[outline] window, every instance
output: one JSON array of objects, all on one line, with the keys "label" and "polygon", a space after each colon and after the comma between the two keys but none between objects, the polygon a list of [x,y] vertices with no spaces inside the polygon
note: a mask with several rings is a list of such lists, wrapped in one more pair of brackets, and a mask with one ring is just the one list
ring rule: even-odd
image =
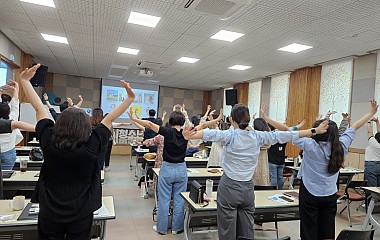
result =
[{"label": "window", "polygon": [[14,79],[14,69],[5,62],[6,61],[1,60],[0,63],[0,86],[6,85],[8,80],[10,79]]}]

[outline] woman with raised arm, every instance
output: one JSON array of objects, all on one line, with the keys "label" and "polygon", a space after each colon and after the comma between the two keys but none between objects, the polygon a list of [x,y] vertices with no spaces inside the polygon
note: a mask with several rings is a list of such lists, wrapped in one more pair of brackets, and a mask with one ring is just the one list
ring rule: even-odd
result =
[{"label": "woman with raised arm", "polygon": [[102,194],[100,174],[99,156],[106,147],[110,136],[110,129],[113,121],[127,109],[133,101],[135,94],[128,84],[122,80],[121,83],[127,91],[128,97],[118,106],[114,109],[98,124],[92,127],[89,116],[82,110],[78,108],[69,108],[62,112],[55,124],[48,118],[48,114],[29,81],[41,64],[37,64],[31,68],[23,71],[20,76],[20,81],[27,98],[35,109],[37,122],[36,130],[44,156],[44,160],[37,185],[31,201],[39,203],[40,210],[38,220],[38,239],[78,239],[89,240],[90,236],[93,218],[93,212],[101,207],[102,203],[101,198]]},{"label": "woman with raised arm", "polygon": [[[254,188],[252,179],[257,163],[261,145],[267,144],[271,145],[280,142],[287,142],[298,139],[300,137],[309,137],[313,135],[311,129],[294,132],[289,131],[263,132],[253,130],[248,132],[246,129],[250,121],[250,116],[248,107],[242,104],[237,104],[232,108],[231,117],[231,122],[234,128],[225,131],[204,129],[206,130],[192,131],[184,130],[184,135],[186,139],[196,139],[201,138],[205,141],[221,141],[223,146],[222,159],[222,167],[224,171],[219,183],[217,196],[217,211],[218,231],[219,239],[238,239],[241,237],[247,239],[253,239],[254,207]],[[315,129],[318,134],[323,134],[326,130],[326,123],[323,123]]]},{"label": "woman with raised arm", "polygon": [[[19,129],[14,129],[11,133],[7,134],[0,134],[0,140],[1,152],[0,156],[1,160],[1,170],[12,170],[16,160],[16,150],[15,145],[22,141],[23,137]],[[19,101],[18,97],[19,91],[19,86],[17,82],[10,80],[8,85],[1,87],[2,93],[6,93],[7,95],[12,96],[11,100],[8,105],[8,103],[0,103],[0,119],[7,119],[17,121],[19,117]],[[34,133],[34,126],[30,124],[30,130]]]},{"label": "woman with raised arm", "polygon": [[[344,162],[344,156],[348,153],[348,149],[356,135],[356,131],[372,118],[377,111],[378,106],[376,101],[372,99],[369,113],[366,114],[349,128],[340,136],[339,135],[337,124],[329,120],[327,132],[320,135],[316,135],[316,130],[312,130],[313,134],[313,138],[300,138],[292,142],[303,150],[303,158],[298,177],[301,181],[299,193],[299,200],[301,239],[308,240],[335,239],[335,218],[337,207],[337,182],[340,170],[343,166]],[[265,116],[270,124],[279,129],[283,126],[279,123],[270,119]],[[319,120],[314,123],[313,127],[317,126],[322,122],[327,120]]]},{"label": "woman with raised arm", "polygon": [[[367,127],[368,145],[365,150],[365,159],[364,178],[367,182],[367,186],[372,187],[380,187],[380,124],[378,118],[374,118],[370,120],[372,121],[368,121]],[[376,135],[373,134],[373,129],[372,122],[376,122]]]}]

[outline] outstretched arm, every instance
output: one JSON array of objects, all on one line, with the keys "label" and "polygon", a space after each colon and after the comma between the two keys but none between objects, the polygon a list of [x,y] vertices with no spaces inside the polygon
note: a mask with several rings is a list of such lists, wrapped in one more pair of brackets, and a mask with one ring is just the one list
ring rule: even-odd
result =
[{"label": "outstretched arm", "polygon": [[166,111],[163,111],[162,120],[163,123],[164,121],[167,113],[166,112]]},{"label": "outstretched arm", "polygon": [[371,100],[370,103],[371,104],[369,113],[366,114],[360,119],[352,125],[352,129],[353,128],[357,130],[361,127],[372,118],[377,111],[378,107],[376,100]]},{"label": "outstretched arm", "polygon": [[38,64],[30,68],[26,68],[20,75],[20,82],[23,88],[25,94],[28,100],[29,100],[36,112],[36,116],[37,122],[41,120],[42,119],[48,118],[48,114],[43,105],[39,97],[33,88],[29,80],[33,77],[37,70],[40,66],[40,64]]},{"label": "outstretched arm", "polygon": [[372,121],[368,121],[370,122],[367,122],[367,137],[369,138],[373,136],[373,130]]},{"label": "outstretched arm", "polygon": [[46,104],[50,110],[51,107],[52,109],[52,107],[49,101],[47,93],[44,93],[43,96],[44,99]]},{"label": "outstretched arm", "polygon": [[380,123],[377,117],[375,121],[376,122],[376,126],[377,130],[376,130],[378,134],[380,131]]},{"label": "outstretched arm", "polygon": [[81,100],[75,105],[73,106],[79,108],[80,108],[83,102],[83,100],[82,95],[80,95],[77,97]]},{"label": "outstretched arm", "polygon": [[132,107],[128,113],[130,119],[134,122],[143,126],[144,127],[150,128],[152,130],[157,133],[159,132],[159,128],[160,126],[148,120],[142,120],[137,118],[133,116],[133,110]]},{"label": "outstretched arm", "polygon": [[139,130],[144,131],[145,131],[145,127],[140,124],[136,122],[134,122],[135,125]]},{"label": "outstretched arm", "polygon": [[122,101],[120,105],[119,105],[115,108],[103,119],[101,123],[105,125],[106,127],[110,129],[112,126],[112,122],[113,122],[126,111],[133,101],[135,97],[135,94],[129,84],[130,83],[126,83],[124,80],[120,80],[121,83],[126,90],[128,96],[127,97],[124,101]]}]

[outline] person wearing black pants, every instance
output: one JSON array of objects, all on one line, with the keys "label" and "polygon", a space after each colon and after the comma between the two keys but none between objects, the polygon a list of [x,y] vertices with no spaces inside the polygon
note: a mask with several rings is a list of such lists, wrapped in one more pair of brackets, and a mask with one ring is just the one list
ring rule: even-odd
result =
[{"label": "person wearing black pants", "polygon": [[109,167],[110,161],[111,152],[112,150],[113,140],[112,135],[110,139],[108,142],[107,149],[106,148],[105,163],[105,170],[107,173],[110,169]]}]

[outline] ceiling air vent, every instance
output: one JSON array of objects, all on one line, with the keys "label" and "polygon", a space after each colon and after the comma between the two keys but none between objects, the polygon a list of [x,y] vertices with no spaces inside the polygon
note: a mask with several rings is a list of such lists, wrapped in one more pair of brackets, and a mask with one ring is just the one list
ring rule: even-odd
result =
[{"label": "ceiling air vent", "polygon": [[163,65],[163,63],[159,62],[145,61],[141,60],[135,65],[140,68],[155,69],[160,69]]},{"label": "ceiling air vent", "polygon": [[185,0],[179,7],[180,10],[183,11],[201,15],[203,15],[224,20],[230,17],[238,10],[243,6],[250,2],[252,0]]}]

